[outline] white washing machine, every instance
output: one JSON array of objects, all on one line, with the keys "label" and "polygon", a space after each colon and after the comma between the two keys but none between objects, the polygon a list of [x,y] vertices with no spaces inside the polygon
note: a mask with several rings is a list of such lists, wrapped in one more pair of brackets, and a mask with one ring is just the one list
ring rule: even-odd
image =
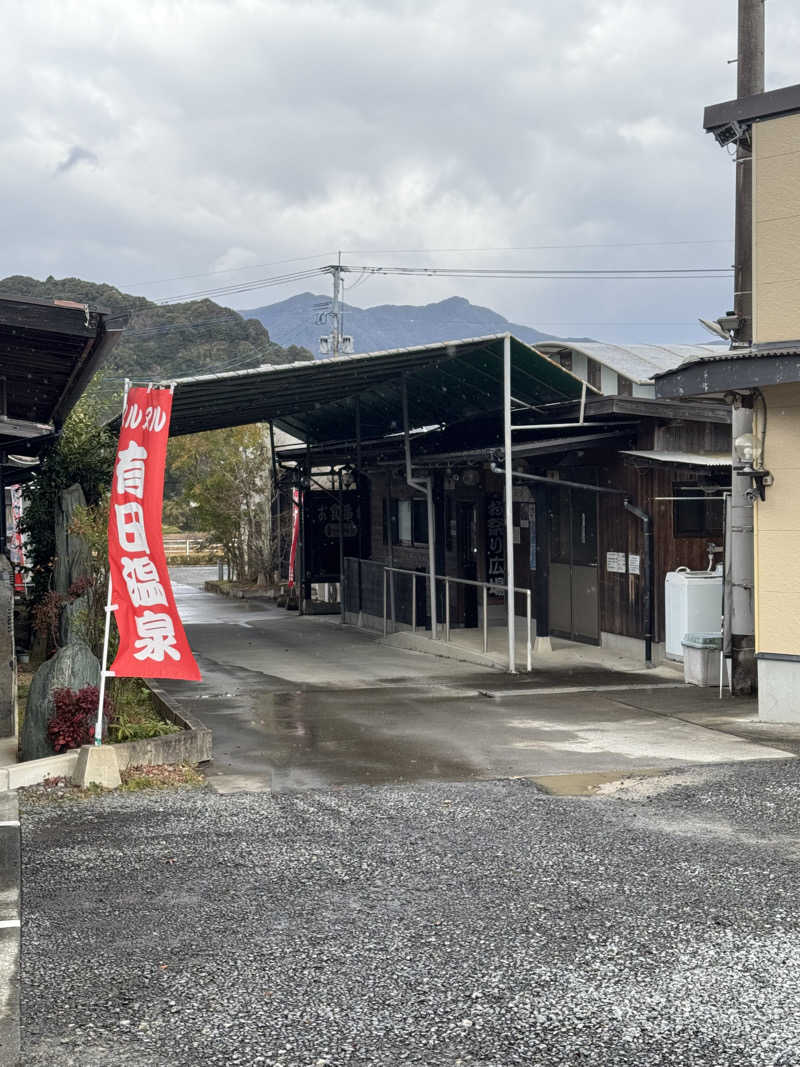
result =
[{"label": "white washing machine", "polygon": [[683,660],[682,641],[686,633],[717,634],[721,632],[723,581],[721,564],[713,571],[693,571],[683,568],[667,573],[665,581],[665,652],[668,659]]}]

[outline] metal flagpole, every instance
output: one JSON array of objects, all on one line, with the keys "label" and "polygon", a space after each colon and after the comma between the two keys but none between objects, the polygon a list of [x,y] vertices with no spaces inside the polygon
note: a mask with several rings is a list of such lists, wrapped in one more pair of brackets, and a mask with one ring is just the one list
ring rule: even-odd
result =
[{"label": "metal flagpole", "polygon": [[[109,563],[107,598],[105,610],[105,622],[101,668],[97,715],[94,734],[94,745],[102,745],[103,717],[103,712],[106,684],[106,678],[111,675],[107,670],[111,615],[116,606],[112,604],[113,589]],[[124,421],[130,384],[130,380],[126,378],[124,382],[123,408],[122,413]]]}]

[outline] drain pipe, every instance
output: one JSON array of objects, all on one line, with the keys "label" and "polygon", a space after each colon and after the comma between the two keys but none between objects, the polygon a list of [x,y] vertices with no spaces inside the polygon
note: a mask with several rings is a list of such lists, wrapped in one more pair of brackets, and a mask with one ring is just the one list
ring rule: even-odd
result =
[{"label": "drain pipe", "polygon": [[435,523],[434,516],[432,478],[417,479],[413,478],[410,449],[407,386],[406,377],[402,378],[402,403],[406,482],[409,487],[425,493],[427,517],[429,559],[431,636],[433,640],[437,640],[436,573],[435,566]]},{"label": "drain pipe", "polygon": [[623,502],[625,509],[636,517],[642,522],[644,538],[644,579],[643,602],[645,621],[645,657],[647,666],[652,666],[653,610],[652,581],[653,532],[651,516],[630,502],[626,496]]}]

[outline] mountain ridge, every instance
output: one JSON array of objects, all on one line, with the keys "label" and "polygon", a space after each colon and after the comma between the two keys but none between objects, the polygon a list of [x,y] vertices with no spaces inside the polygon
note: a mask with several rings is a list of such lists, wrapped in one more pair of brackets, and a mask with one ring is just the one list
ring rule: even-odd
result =
[{"label": "mountain ridge", "polygon": [[[532,344],[563,339],[528,326],[511,322],[503,316],[489,308],[473,304],[464,297],[454,296],[427,305],[383,304],[362,308],[347,304],[343,305],[343,334],[353,336],[354,352],[366,352],[442,342],[511,331],[519,339]],[[246,319],[256,319],[266,328],[274,342],[282,345],[292,343],[303,346],[318,356],[319,338],[329,332],[329,323],[316,319],[330,311],[330,298],[323,295],[306,292],[268,305],[238,311]]]}]

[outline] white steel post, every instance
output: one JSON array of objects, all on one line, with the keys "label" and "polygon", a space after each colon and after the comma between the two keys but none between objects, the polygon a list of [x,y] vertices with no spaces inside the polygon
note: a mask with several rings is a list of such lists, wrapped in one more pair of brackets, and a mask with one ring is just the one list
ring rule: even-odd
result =
[{"label": "white steel post", "polygon": [[504,339],[503,358],[503,401],[505,473],[504,496],[505,502],[506,550],[506,576],[507,618],[509,673],[516,673],[516,646],[514,601],[515,594],[513,520],[511,421],[511,334],[506,332]]},{"label": "white steel post", "polygon": [[[102,745],[103,713],[106,685],[106,680],[110,675],[107,669],[111,614],[115,607],[112,603],[113,589],[109,564],[107,588],[107,598],[105,610],[105,622],[97,714],[94,733],[94,745]],[[125,378],[124,385],[122,419],[123,425],[126,411],[130,380]]]},{"label": "white steel post", "polygon": [[437,640],[438,633],[436,585],[435,558],[435,525],[433,491],[433,479],[429,477],[425,479],[426,487],[427,520],[429,549],[430,595],[431,634],[432,640]]}]

